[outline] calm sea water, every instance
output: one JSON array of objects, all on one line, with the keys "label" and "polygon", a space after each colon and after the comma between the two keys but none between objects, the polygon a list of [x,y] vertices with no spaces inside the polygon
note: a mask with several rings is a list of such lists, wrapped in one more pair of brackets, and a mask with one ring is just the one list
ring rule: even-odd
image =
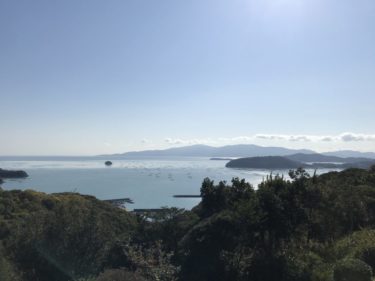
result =
[{"label": "calm sea water", "polygon": [[[229,181],[234,177],[244,178],[256,187],[272,171],[268,170],[250,170],[230,169],[225,167],[226,161],[215,161],[203,158],[157,159],[112,160],[113,164],[111,167],[105,167],[103,159],[96,158],[55,158],[51,157],[37,160],[30,158],[6,158],[0,159],[0,168],[25,170],[29,175],[27,179],[6,180],[2,187],[7,190],[12,189],[32,189],[47,193],[72,192],[72,191],[95,196],[100,199],[131,198],[135,204],[127,205],[127,209],[140,208],[158,208],[163,206],[176,207],[190,209],[200,202],[200,198],[172,198],[177,194],[184,194],[195,195],[200,193],[201,184],[204,178],[208,177],[217,182],[221,180]],[[277,173],[287,175],[288,171],[287,170],[273,171],[273,175]],[[324,173],[330,170],[322,169],[317,173]]]}]

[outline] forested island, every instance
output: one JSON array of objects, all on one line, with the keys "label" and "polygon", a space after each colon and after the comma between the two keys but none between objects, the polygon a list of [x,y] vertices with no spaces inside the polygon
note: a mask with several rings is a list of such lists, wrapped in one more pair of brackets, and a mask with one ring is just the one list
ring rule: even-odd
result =
[{"label": "forested island", "polygon": [[0,168],[0,178],[24,178],[28,177],[28,175],[25,171],[17,170],[5,170]]},{"label": "forested island", "polygon": [[336,168],[340,169],[355,168],[360,168],[367,169],[373,165],[375,165],[375,160],[363,158],[346,158],[334,157],[316,154],[293,154],[295,155],[283,156],[275,156],[253,157],[240,158],[229,161],[226,165],[226,167],[231,168],[256,169],[296,169],[300,167],[313,169],[324,168]]},{"label": "forested island", "polygon": [[138,215],[92,197],[73,193],[47,194],[30,190],[0,190],[0,281],[68,281],[72,280],[89,281],[155,280],[204,281],[216,280],[221,281],[245,280],[266,281],[371,281],[375,267],[375,167],[368,169],[348,169],[341,172],[332,172],[318,176],[309,174],[301,168],[289,171],[290,181],[278,175],[270,175],[256,188],[246,181],[235,178],[230,182],[214,182],[207,178],[203,181],[200,194],[202,198],[201,203],[190,211],[173,208],[165,208],[160,211]]},{"label": "forested island", "polygon": [[301,162],[294,161],[284,157],[278,156],[267,156],[265,157],[251,157],[235,159],[230,161],[226,164],[226,167],[233,168],[245,168],[266,169],[295,169],[302,166]]},{"label": "forested island", "polygon": [[24,178],[28,177],[28,175],[25,171],[15,170],[17,171],[11,170],[5,170],[0,168],[0,184],[1,184],[5,181],[2,179],[9,179]]}]

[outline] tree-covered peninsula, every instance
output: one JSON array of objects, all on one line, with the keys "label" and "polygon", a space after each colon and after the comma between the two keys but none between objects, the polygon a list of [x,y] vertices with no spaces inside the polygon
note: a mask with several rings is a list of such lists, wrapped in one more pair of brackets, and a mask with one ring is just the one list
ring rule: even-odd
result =
[{"label": "tree-covered peninsula", "polygon": [[279,281],[371,281],[375,267],[375,166],[368,170],[354,169],[311,176],[302,169],[290,170],[290,181],[280,176],[269,176],[256,188],[246,181],[235,178],[230,183],[222,182],[216,183],[207,178],[203,182],[201,189],[202,202],[190,211],[173,208],[165,208],[158,212],[136,214],[89,196],[74,193],[46,194],[29,190],[0,191],[0,281],[70,281],[171,280],[192,281],[231,280]]},{"label": "tree-covered peninsula", "polygon": [[[350,158],[330,157],[318,154],[293,154],[295,155],[281,156],[246,157],[230,160],[225,166],[229,168],[250,169],[266,169],[270,170],[295,169],[301,167],[313,169],[326,168],[332,169],[336,168],[339,169],[358,168],[367,169],[374,165],[375,165],[375,159],[359,158]],[[329,159],[330,161],[325,162],[325,159]]]}]

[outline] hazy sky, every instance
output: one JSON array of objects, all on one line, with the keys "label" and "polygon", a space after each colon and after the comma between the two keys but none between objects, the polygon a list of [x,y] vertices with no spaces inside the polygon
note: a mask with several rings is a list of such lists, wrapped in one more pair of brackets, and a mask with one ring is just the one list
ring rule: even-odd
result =
[{"label": "hazy sky", "polygon": [[316,149],[320,151],[340,149],[375,151],[375,0],[120,0],[116,1],[78,0],[0,0],[0,155],[84,155],[120,152],[201,143],[216,145],[246,143]]}]

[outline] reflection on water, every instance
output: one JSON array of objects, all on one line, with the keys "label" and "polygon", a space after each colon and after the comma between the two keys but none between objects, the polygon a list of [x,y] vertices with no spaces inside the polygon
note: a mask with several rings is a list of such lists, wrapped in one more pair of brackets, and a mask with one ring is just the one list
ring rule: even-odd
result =
[{"label": "reflection on water", "polygon": [[[190,209],[199,202],[199,198],[172,198],[176,194],[199,194],[201,183],[206,176],[217,182],[223,180],[229,181],[234,177],[244,178],[256,187],[272,171],[268,170],[246,170],[225,168],[226,161],[212,161],[205,158],[182,158],[180,159],[122,160],[110,159],[114,164],[110,167],[105,167],[103,159],[83,159],[55,160],[51,159],[40,161],[0,160],[0,168],[7,169],[19,169],[24,170],[29,174],[29,178],[21,180],[7,180],[3,185],[3,189],[32,189],[49,193],[72,191],[96,196],[100,199],[109,199],[129,197],[134,200],[134,204],[127,206],[131,208],[157,208],[163,206],[173,206]],[[273,171],[274,175],[278,173],[287,176],[288,170]],[[324,173],[330,170],[321,168],[317,173]]]}]

